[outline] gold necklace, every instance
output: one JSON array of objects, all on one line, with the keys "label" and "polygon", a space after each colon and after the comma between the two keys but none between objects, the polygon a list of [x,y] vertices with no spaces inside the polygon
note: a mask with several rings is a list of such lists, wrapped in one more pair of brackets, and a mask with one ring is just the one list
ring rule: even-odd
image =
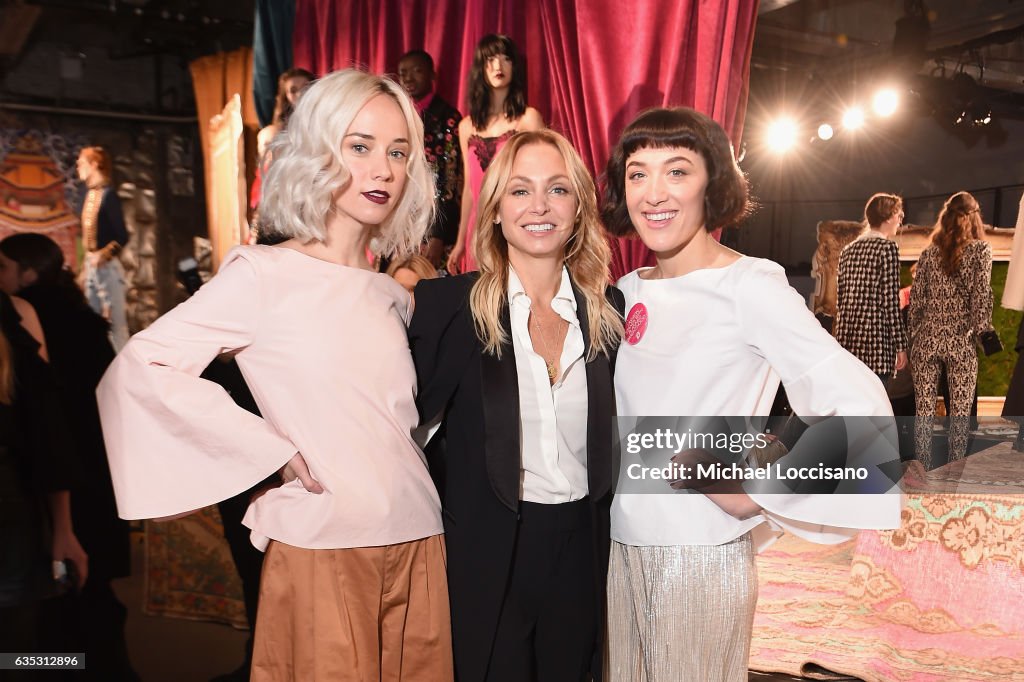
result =
[{"label": "gold necklace", "polygon": [[[537,329],[539,336],[545,347],[545,354],[540,355],[545,362],[547,371],[549,377],[549,381],[553,386],[558,374],[557,359],[557,355],[552,355],[551,351],[551,346],[548,342],[548,338],[540,321],[539,317],[534,311],[531,304],[530,310],[532,318]],[[551,355],[555,359],[549,360],[544,355]],[[556,331],[556,342],[557,340],[557,329]]]}]

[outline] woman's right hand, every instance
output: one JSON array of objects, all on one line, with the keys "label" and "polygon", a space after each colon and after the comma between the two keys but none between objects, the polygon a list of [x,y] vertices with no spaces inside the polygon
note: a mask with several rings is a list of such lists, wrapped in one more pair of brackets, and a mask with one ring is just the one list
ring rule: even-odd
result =
[{"label": "woman's right hand", "polygon": [[449,254],[446,265],[446,268],[451,275],[456,275],[460,274],[461,268],[461,260],[464,249],[464,245],[457,241]]},{"label": "woman's right hand", "polygon": [[281,478],[286,483],[298,478],[307,491],[316,494],[322,494],[324,490],[320,483],[313,478],[305,461],[300,453],[296,453],[280,471]]},{"label": "woman's right hand", "polygon": [[75,588],[83,589],[88,577],[88,556],[75,535],[70,529],[61,530],[55,527],[52,542],[52,557],[54,561],[71,562],[74,566]]}]

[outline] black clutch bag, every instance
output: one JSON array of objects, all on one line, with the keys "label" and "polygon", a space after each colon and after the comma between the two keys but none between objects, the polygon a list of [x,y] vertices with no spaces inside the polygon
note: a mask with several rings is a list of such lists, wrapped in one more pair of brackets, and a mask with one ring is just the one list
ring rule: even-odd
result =
[{"label": "black clutch bag", "polygon": [[979,341],[986,356],[992,355],[1003,350],[1002,344],[996,332],[994,331],[986,331],[979,334]]}]

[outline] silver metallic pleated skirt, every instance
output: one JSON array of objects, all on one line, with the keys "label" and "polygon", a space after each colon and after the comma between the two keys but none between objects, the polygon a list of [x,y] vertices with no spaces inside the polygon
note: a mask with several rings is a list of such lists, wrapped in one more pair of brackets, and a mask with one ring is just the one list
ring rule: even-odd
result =
[{"label": "silver metallic pleated skirt", "polygon": [[751,540],[749,534],[723,545],[703,545],[638,547],[612,542],[608,584],[609,682],[745,682],[757,592],[756,568]]}]

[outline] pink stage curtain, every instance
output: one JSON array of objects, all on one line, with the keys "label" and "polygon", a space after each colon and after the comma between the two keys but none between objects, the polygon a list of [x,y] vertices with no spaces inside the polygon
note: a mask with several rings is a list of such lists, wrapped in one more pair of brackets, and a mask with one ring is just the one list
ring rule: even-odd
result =
[{"label": "pink stage curtain", "polygon": [[[394,72],[398,57],[408,49],[425,48],[437,61],[439,93],[465,112],[465,78],[477,40],[489,32],[502,32],[512,37],[526,56],[528,71],[528,102],[541,112],[547,122],[571,140],[591,170],[600,175],[615,139],[629,120],[645,107],[686,104],[711,115],[738,141],[742,130],[752,41],[758,3],[750,0],[680,0],[670,3],[648,0],[625,3],[610,0],[351,0],[342,4],[329,0],[297,0],[294,42],[294,63],[320,74],[356,65],[380,73]],[[612,274],[615,278],[651,261],[649,252],[636,240],[618,240]]]}]

